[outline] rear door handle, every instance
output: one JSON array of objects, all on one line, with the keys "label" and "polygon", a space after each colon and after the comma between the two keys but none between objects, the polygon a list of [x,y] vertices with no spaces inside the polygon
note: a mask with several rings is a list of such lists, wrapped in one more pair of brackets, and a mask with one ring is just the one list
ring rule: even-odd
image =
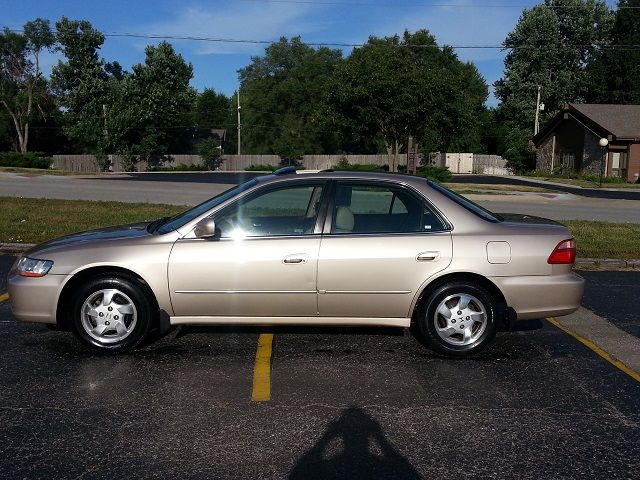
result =
[{"label": "rear door handle", "polygon": [[417,261],[434,261],[438,259],[440,255],[440,252],[434,251],[429,251],[425,252],[422,252],[417,255],[416,258]]},{"label": "rear door handle", "polygon": [[283,263],[288,264],[303,264],[307,262],[307,255],[305,254],[291,254],[286,256],[283,260]]}]

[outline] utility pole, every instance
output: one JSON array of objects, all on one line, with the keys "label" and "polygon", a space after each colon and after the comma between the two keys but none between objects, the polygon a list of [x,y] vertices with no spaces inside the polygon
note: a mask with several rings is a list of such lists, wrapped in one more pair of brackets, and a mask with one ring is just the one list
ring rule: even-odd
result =
[{"label": "utility pole", "polygon": [[103,120],[104,128],[103,133],[106,140],[108,140],[108,136],[107,119],[107,105],[105,104],[102,105],[103,115]]},{"label": "utility pole", "polygon": [[240,93],[240,87],[237,92],[237,154],[240,155],[241,153],[241,116]]},{"label": "utility pole", "polygon": [[541,87],[539,84],[537,92],[536,110],[535,121],[534,131],[534,135],[537,135],[539,131],[539,115],[540,111],[544,110],[544,104],[540,104],[541,96]]}]

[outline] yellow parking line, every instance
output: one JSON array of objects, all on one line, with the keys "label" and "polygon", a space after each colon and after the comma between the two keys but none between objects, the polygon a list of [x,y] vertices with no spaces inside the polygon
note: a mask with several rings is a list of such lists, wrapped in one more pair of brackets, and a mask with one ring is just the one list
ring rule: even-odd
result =
[{"label": "yellow parking line", "polygon": [[2,293],[4,294],[0,294],[0,303],[1,303],[9,299],[9,294],[7,293]]},{"label": "yellow parking line", "polygon": [[607,352],[595,343],[570,329],[562,325],[554,317],[548,317],[547,321],[574,338],[605,360],[613,365],[617,368],[625,373],[635,380],[640,382],[640,373],[637,372],[629,367],[619,360],[613,357]]},{"label": "yellow parking line", "polygon": [[259,402],[270,401],[271,372],[271,365],[272,347],[274,335],[270,333],[266,333],[259,336],[255,360],[252,395],[252,401]]}]

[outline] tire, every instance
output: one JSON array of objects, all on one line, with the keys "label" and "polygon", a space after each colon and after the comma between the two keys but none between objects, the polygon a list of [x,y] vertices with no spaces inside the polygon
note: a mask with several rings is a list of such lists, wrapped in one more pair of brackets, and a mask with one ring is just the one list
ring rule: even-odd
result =
[{"label": "tire", "polygon": [[481,287],[472,283],[461,281],[456,281],[438,286],[426,296],[419,309],[415,324],[412,330],[427,347],[441,354],[452,357],[462,357],[471,355],[481,350],[494,339],[497,329],[496,317],[497,307],[497,302],[489,292]]},{"label": "tire", "polygon": [[119,353],[127,351],[139,345],[148,334],[153,324],[154,316],[154,309],[148,295],[143,287],[134,279],[128,276],[105,275],[93,278],[81,286],[72,296],[72,320],[73,330],[76,337],[86,345],[97,351],[111,353]]}]

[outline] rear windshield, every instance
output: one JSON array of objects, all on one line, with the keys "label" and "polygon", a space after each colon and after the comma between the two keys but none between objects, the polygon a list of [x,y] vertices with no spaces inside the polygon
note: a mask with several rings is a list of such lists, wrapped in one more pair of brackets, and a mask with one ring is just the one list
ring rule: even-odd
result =
[{"label": "rear windshield", "polygon": [[437,191],[441,193],[471,212],[480,217],[488,221],[496,223],[504,221],[502,217],[479,205],[431,180],[427,180],[428,184]]}]

